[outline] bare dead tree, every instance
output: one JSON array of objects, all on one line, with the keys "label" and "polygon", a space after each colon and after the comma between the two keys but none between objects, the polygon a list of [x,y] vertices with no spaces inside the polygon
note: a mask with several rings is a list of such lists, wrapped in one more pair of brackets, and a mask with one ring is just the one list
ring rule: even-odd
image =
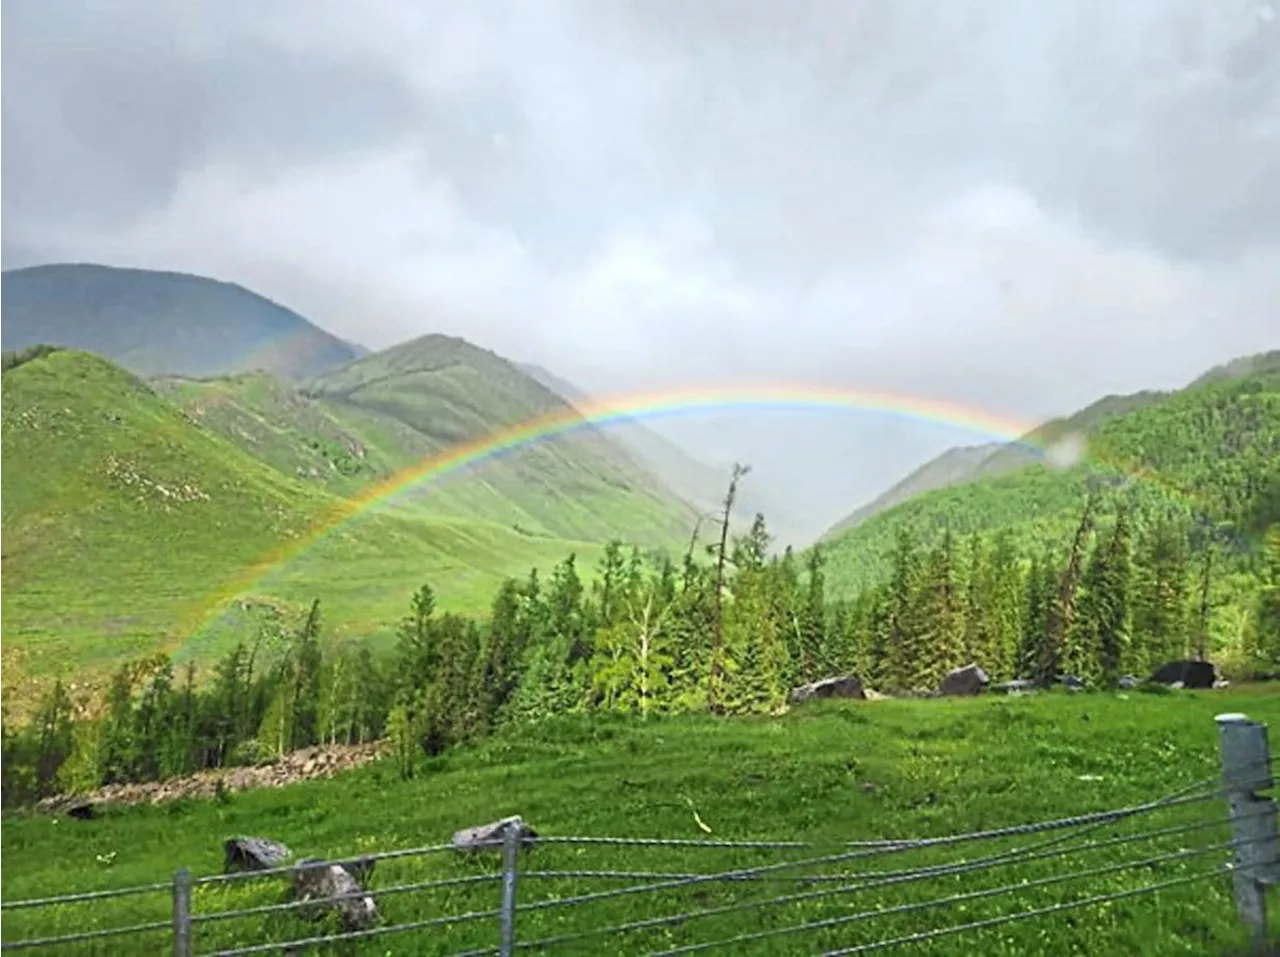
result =
[{"label": "bare dead tree", "polygon": [[707,695],[708,710],[715,713],[721,708],[719,691],[725,675],[724,648],[724,621],[723,598],[725,569],[727,557],[728,533],[739,481],[750,472],[750,466],[735,463],[722,508],[720,534],[716,558],[716,572],[715,579],[713,637],[710,659]]}]

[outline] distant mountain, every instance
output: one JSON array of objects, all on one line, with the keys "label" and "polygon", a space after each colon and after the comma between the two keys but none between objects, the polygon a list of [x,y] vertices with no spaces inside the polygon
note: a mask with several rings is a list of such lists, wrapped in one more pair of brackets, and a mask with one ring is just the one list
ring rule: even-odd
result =
[{"label": "distant mountain", "polygon": [[[1030,431],[1018,442],[952,448],[922,465],[872,501],[860,507],[826,531],[822,539],[834,537],[915,496],[935,490],[1008,474],[1044,461],[1046,452],[1074,437],[1082,439],[1109,421],[1162,401],[1171,393],[1147,390],[1132,394],[1107,396],[1068,416],[1048,421]],[[1280,356],[1279,352],[1245,358],[1223,367],[1203,376],[1187,388],[1194,388],[1212,381],[1244,377],[1253,369],[1266,370],[1265,356]]]},{"label": "distant mountain", "polygon": [[866,505],[860,507],[829,529],[823,536],[835,536],[871,517],[919,494],[970,480],[975,477],[982,463],[1003,447],[1003,443],[989,443],[983,445],[952,448],[916,469]]},{"label": "distant mountain", "polygon": [[[604,433],[623,446],[657,475],[673,491],[704,515],[715,515],[721,511],[731,469],[715,467],[698,459],[673,442],[633,417],[611,420]],[[794,524],[785,512],[756,493],[748,477],[741,485],[735,510],[735,523],[738,527],[749,525],[756,513],[763,513],[773,534],[784,542],[795,540]],[[520,364],[519,368],[571,404],[584,405],[592,400],[585,391],[537,364]]]},{"label": "distant mountain", "polygon": [[98,354],[138,374],[217,375],[261,369],[291,378],[313,376],[359,358],[368,351],[323,331],[298,314],[236,284],[188,274],[68,262],[5,271],[0,277],[3,317],[0,338],[6,352],[45,342]]},{"label": "distant mountain", "polygon": [[1280,519],[1280,365],[1274,352],[1233,362],[1213,370],[1181,390],[1106,397],[1071,416],[1045,424],[1030,434],[1050,446],[1068,437],[1078,438],[1081,454],[1073,461],[1046,458],[1020,446],[1001,446],[973,466],[974,456],[957,449],[936,459],[893,488],[914,492],[889,504],[890,492],[849,520],[825,538],[829,578],[834,592],[848,596],[884,576],[888,554],[904,530],[913,541],[929,544],[949,528],[955,536],[1006,532],[1032,551],[1064,540],[1076,523],[1090,483],[1099,475],[1109,476],[1143,515],[1179,514],[1192,524],[1205,518],[1228,522],[1245,538]]}]

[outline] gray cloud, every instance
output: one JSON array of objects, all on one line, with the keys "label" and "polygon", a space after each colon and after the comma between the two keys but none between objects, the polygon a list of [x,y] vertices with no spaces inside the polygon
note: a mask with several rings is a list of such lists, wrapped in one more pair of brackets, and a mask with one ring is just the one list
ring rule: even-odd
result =
[{"label": "gray cloud", "polygon": [[[1280,278],[1280,15],[1261,0],[1131,0],[776,2],[772,0],[550,0],[537,4],[313,0],[193,6],[36,0],[7,4],[3,41],[4,261],[73,257],[188,270],[236,279],[290,304],[339,334],[378,347],[424,331],[456,332],[600,391],[713,381],[790,380],[927,395],[1027,421],[1070,410],[1104,393],[1179,384],[1221,358],[1273,346]],[[857,415],[743,414],[664,425],[716,458],[755,461],[753,478],[818,528],[946,444],[978,437]]]}]

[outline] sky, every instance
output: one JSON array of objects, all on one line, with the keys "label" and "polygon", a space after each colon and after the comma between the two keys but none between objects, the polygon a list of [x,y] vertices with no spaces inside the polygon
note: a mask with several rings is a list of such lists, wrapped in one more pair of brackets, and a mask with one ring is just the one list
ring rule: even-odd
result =
[{"label": "sky", "polygon": [[[1179,386],[1219,361],[1280,346],[1280,5],[1273,0],[696,0],[467,0],[264,0],[161,4],[132,0],[10,0],[3,21],[3,268],[68,259],[189,271],[238,282],[289,306],[334,333],[377,349],[430,331],[461,335],[517,361],[538,363],[590,393],[715,383],[791,382],[900,392],[973,407],[1026,424],[1072,411],[1105,394]],[[791,516],[797,535],[816,533],[941,449],[984,436],[851,411],[748,414],[731,410],[659,426],[713,463],[750,462],[757,493]]]}]

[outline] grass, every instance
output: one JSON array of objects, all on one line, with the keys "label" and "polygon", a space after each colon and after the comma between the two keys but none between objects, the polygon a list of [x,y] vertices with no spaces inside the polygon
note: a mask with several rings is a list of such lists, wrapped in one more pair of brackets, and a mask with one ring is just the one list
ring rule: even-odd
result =
[{"label": "grass", "polygon": [[[163,806],[116,809],[90,822],[9,816],[0,837],[8,863],[1,886],[6,900],[167,880],[179,865],[205,876],[219,871],[224,838],[248,833],[283,840],[300,856],[341,856],[444,843],[456,829],[519,812],[543,835],[809,840],[829,854],[843,841],[928,837],[1015,825],[1148,802],[1217,773],[1216,713],[1238,710],[1274,724],[1280,717],[1280,694],[1271,686],[1208,693],[1060,695],[939,701],[825,702],[777,718],[731,720],[685,717],[644,721],[615,716],[567,717],[507,733],[432,761],[411,781],[401,781],[385,761],[328,781]],[[1097,868],[1228,841],[1223,803],[1216,800],[1151,813],[1100,829],[1082,839],[1099,840],[1200,821],[1213,827],[1047,859],[696,919],[622,936],[596,936],[548,952],[569,954],[642,953]],[[912,954],[1221,954],[1243,943],[1227,877],[1222,876],[1147,895],[946,938],[910,950]],[[809,953],[998,916],[1190,875],[1225,863],[1222,850],[1215,853],[859,922],[710,951],[753,955]],[[522,904],[628,885],[624,880],[538,877],[528,872],[557,870],[710,871],[804,858],[806,852],[547,844],[527,854],[518,891]],[[824,886],[783,882],[719,883],[520,913],[518,929],[522,942],[678,912],[756,901]],[[168,897],[158,895],[6,913],[5,940],[167,918]],[[363,942],[346,953],[440,955],[496,944],[497,923],[491,918]],[[380,902],[386,924],[496,908],[499,886],[485,883],[388,896]],[[1043,840],[1052,834],[930,849],[822,866],[815,871],[858,875],[973,859]],[[314,935],[318,927],[287,913],[199,925],[195,952]],[[447,853],[379,862],[373,887],[497,872],[492,855],[462,859]],[[197,914],[282,901],[283,882],[265,879],[197,889]]]},{"label": "grass", "polygon": [[[370,484],[445,447],[442,440],[374,406],[359,406],[349,397],[312,398],[262,373],[201,382],[168,379],[152,386],[98,357],[66,350],[27,363],[3,375],[5,701],[17,707],[54,674],[94,683],[119,662],[161,649],[207,659],[243,634],[233,597],[298,611],[319,597],[330,638],[383,641],[391,634],[413,591],[430,581],[449,610],[483,614],[502,579],[548,568],[573,550],[586,567],[594,563],[603,542],[613,535],[642,544],[681,547],[690,524],[673,501],[640,486],[594,437],[533,448],[442,480],[351,518],[311,543],[314,533],[331,525]],[[419,427],[430,419],[430,403],[416,392],[416,417]]]}]

